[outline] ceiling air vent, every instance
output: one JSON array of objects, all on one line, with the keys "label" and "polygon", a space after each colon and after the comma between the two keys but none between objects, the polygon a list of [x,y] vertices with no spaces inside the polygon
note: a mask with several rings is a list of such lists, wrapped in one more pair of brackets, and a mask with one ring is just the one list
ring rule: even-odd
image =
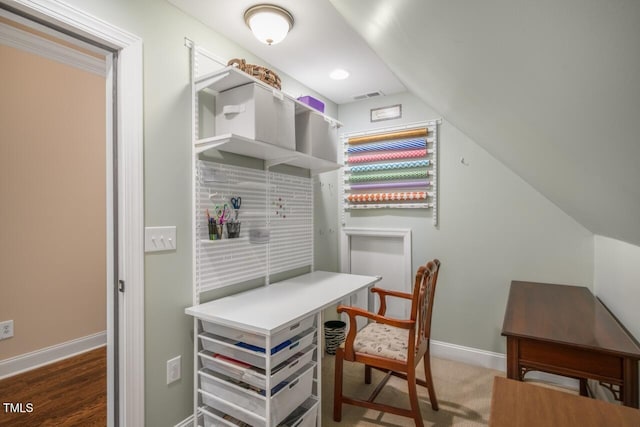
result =
[{"label": "ceiling air vent", "polygon": [[383,96],[385,95],[381,92],[383,91],[376,91],[374,92],[366,93],[361,95],[357,95],[352,98],[355,100],[360,100],[377,97],[379,96]]}]

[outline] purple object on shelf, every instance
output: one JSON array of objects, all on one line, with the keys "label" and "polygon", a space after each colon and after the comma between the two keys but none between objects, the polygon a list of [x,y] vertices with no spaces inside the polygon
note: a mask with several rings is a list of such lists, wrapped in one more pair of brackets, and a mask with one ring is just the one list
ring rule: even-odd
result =
[{"label": "purple object on shelf", "polygon": [[304,96],[297,98],[297,100],[317,110],[322,113],[324,113],[324,103],[310,96]]}]

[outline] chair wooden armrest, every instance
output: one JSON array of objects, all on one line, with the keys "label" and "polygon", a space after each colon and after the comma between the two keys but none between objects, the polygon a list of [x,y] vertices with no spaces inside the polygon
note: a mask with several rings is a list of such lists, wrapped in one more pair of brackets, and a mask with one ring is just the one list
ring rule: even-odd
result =
[{"label": "chair wooden armrest", "polygon": [[380,301],[380,306],[377,314],[384,316],[385,315],[387,306],[386,301],[386,297],[388,296],[406,299],[410,300],[413,298],[413,294],[397,291],[389,290],[381,288],[373,287],[370,291],[379,295]]},{"label": "chair wooden armrest", "polygon": [[357,316],[368,318],[377,322],[404,329],[411,329],[415,324],[415,320],[404,320],[387,317],[367,311],[367,310],[357,307],[340,305],[336,308],[338,313],[346,313],[349,318],[349,331],[346,337],[344,347],[347,360],[353,360],[354,353],[353,349],[353,345],[357,332]]},{"label": "chair wooden armrest", "polygon": [[[416,385],[427,387],[432,410],[438,410],[430,363],[430,353],[429,349],[432,311],[436,285],[440,264],[437,258],[419,267],[416,273],[412,293],[372,287],[371,292],[380,296],[380,308],[376,314],[361,308],[340,305],[336,310],[340,313],[346,313],[349,318],[349,330],[343,345],[337,348],[334,367],[334,393],[333,420],[339,423],[342,419],[342,408],[344,404],[391,413],[412,419],[417,427],[424,427]],[[343,392],[344,360],[364,365],[364,384],[371,384],[373,368],[383,371],[387,374],[374,389],[368,399],[345,396]],[[410,408],[375,401],[387,382],[393,376],[404,379],[408,387]],[[387,296],[411,301],[410,316],[407,320],[385,316]],[[421,360],[424,366],[424,380],[417,378],[415,369]],[[369,324],[359,331],[357,327],[357,316],[368,319]],[[354,347],[357,338],[358,343],[357,352]]]}]

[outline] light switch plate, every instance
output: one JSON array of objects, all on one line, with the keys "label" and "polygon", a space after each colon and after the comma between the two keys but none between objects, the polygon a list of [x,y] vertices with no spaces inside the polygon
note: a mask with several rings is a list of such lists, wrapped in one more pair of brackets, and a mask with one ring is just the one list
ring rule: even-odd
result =
[{"label": "light switch plate", "polygon": [[167,226],[165,227],[145,227],[145,252],[152,252],[163,251],[176,250],[177,246],[176,237],[176,226]]}]

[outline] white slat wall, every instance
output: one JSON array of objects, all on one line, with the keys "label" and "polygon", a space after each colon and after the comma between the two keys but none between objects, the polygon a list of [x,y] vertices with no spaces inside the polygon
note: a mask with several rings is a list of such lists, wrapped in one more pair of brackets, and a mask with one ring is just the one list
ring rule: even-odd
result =
[{"label": "white slat wall", "polygon": [[269,172],[269,215],[271,234],[269,261],[269,271],[273,274],[313,264],[313,188],[311,179]]},{"label": "white slat wall", "polygon": [[[196,231],[198,242],[195,249],[198,260],[196,271],[197,292],[201,293],[212,289],[224,287],[298,268],[313,265],[313,188],[311,179],[199,160],[197,164],[196,197]],[[242,223],[240,238],[216,240],[209,240],[206,216],[206,209],[213,216],[217,205],[228,204],[231,209],[230,198],[239,196],[243,198],[238,220]],[[248,232],[253,228],[270,229],[269,243],[251,243]]]},{"label": "white slat wall", "polygon": [[[197,248],[198,264],[196,281],[199,293],[201,292],[267,276],[267,248],[265,244],[252,244],[249,240],[249,230],[254,227],[263,228],[267,226],[266,198],[266,179],[264,171],[220,164],[212,162],[198,161],[198,183],[196,191],[196,218],[198,243]],[[217,205],[227,204],[231,210],[230,198],[237,196],[243,197],[238,219],[241,223],[240,238],[209,241],[206,215],[206,208],[213,216]]]}]

